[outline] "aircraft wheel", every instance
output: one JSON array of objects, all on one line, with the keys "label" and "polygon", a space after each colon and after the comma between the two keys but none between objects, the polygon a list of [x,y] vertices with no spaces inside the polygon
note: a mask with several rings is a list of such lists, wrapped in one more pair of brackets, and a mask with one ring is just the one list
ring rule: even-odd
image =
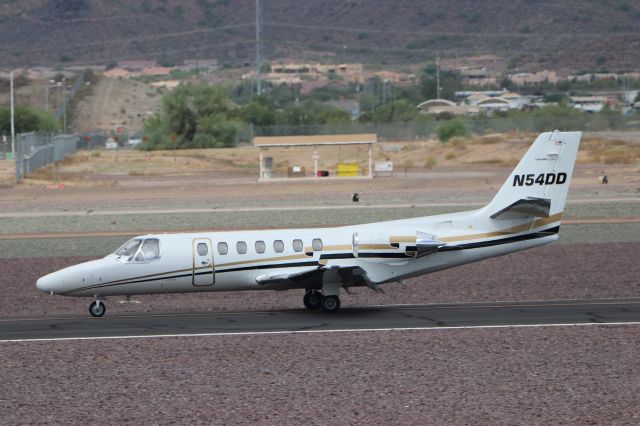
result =
[{"label": "aircraft wheel", "polygon": [[323,312],[337,312],[340,308],[340,301],[338,296],[323,296],[322,301],[321,308]]},{"label": "aircraft wheel", "polygon": [[303,302],[306,308],[310,310],[316,310],[320,308],[322,303],[322,294],[315,290],[311,290],[306,292],[304,297]]},{"label": "aircraft wheel", "polygon": [[101,317],[105,314],[106,310],[106,305],[102,302],[95,301],[90,304],[89,309],[90,314],[94,317]]}]

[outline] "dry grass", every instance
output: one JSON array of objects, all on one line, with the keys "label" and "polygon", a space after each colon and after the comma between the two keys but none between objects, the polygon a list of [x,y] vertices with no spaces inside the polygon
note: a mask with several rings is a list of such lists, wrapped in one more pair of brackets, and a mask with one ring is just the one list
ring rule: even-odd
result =
[{"label": "dry grass", "polygon": [[486,135],[473,138],[470,142],[474,144],[488,145],[506,142],[510,139],[508,139],[507,135],[499,134],[489,134],[491,135]]},{"label": "dry grass", "polygon": [[607,164],[607,165],[616,164],[632,164],[640,162],[640,144],[635,144],[620,140],[605,140],[589,138],[583,141],[582,145],[582,149],[586,151],[592,162]]},{"label": "dry grass", "polygon": [[[259,150],[251,145],[235,148],[179,150],[174,155],[172,151],[143,152],[132,150],[80,152],[58,163],[58,167],[50,166],[40,169],[29,178],[33,181],[56,182],[86,181],[88,176],[99,174],[117,174],[133,176],[190,175],[215,171],[258,171]],[[514,134],[510,135],[490,135],[472,138],[455,138],[444,144],[435,140],[402,142],[382,142],[374,148],[374,160],[392,161],[397,168],[408,166],[429,169],[437,166],[458,166],[468,164],[514,166],[525,152],[536,135],[530,134]],[[640,144],[618,140],[586,138],[582,144],[578,159],[578,163],[627,164],[640,163]],[[360,146],[318,146],[318,169],[334,171],[340,162],[355,162],[365,171],[368,167],[368,148]],[[314,165],[312,157],[313,150],[307,147],[267,148],[263,153],[264,157],[273,157],[275,173],[285,173],[288,167],[297,166],[305,167],[308,173],[312,173]]]}]

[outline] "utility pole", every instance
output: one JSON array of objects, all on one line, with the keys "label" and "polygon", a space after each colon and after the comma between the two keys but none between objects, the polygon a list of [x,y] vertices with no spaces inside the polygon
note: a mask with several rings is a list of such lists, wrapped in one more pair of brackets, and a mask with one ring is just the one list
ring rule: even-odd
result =
[{"label": "utility pole", "polygon": [[437,88],[437,94],[436,98],[439,99],[440,99],[440,79],[439,60],[439,54],[437,54],[436,61],[436,71],[437,85],[436,90]]},{"label": "utility pole", "polygon": [[63,102],[63,133],[66,134],[67,132],[67,99],[66,82],[66,78],[64,75],[62,80]]},{"label": "utility pole", "polygon": [[10,73],[10,93],[11,115],[10,119],[11,135],[11,142],[12,158],[16,161],[15,152],[15,119],[14,96],[14,87],[13,70]]},{"label": "utility pole", "polygon": [[387,85],[387,84],[389,81],[390,80],[386,79],[384,80],[383,81],[383,95],[382,93],[383,101],[383,105],[386,105],[387,89],[386,91]]},{"label": "utility pole", "polygon": [[257,95],[260,96],[262,92],[261,87],[261,67],[262,63],[261,50],[261,5],[260,0],[256,0],[255,4],[256,12],[256,20],[255,27],[256,33],[255,37],[256,41],[256,87]]}]

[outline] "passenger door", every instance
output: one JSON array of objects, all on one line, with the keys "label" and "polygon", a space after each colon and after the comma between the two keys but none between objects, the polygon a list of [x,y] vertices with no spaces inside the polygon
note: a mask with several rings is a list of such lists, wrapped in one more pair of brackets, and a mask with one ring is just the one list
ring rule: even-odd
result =
[{"label": "passenger door", "polygon": [[192,284],[195,286],[209,286],[214,284],[215,280],[215,274],[213,254],[213,246],[211,240],[207,238],[199,238],[193,240],[193,245],[192,249],[193,255]]}]

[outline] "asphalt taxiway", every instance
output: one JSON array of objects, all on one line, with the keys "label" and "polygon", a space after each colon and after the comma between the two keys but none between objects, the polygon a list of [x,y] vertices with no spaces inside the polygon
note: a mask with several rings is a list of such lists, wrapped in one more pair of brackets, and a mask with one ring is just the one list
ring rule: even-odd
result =
[{"label": "asphalt taxiway", "polygon": [[376,330],[401,330],[426,328],[489,327],[640,323],[640,299],[588,300],[422,305],[397,305],[345,308],[334,314],[295,310],[231,312],[156,314],[109,316],[98,318],[87,317],[29,318],[9,318],[0,320],[0,341],[75,339],[204,335],[227,334],[306,333],[313,332]]}]

